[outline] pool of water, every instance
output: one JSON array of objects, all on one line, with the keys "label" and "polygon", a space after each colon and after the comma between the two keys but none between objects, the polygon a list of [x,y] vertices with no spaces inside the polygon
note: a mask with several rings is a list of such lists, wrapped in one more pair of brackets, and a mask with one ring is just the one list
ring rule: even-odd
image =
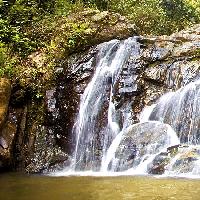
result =
[{"label": "pool of water", "polygon": [[106,177],[78,176],[58,177],[54,177],[34,175],[8,174],[0,174],[0,200],[135,200],[133,199],[142,200],[200,200],[200,179],[167,178],[160,178],[141,176],[128,176]]}]

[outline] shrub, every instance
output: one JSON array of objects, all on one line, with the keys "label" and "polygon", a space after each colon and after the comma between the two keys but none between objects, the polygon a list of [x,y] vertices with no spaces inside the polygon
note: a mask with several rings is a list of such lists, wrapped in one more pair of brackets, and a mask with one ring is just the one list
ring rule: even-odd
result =
[{"label": "shrub", "polygon": [[141,34],[170,34],[175,31],[177,31],[193,23],[196,23],[200,21],[200,4],[198,0],[194,1],[186,0],[139,0],[141,1],[135,0],[110,0],[108,4],[108,8],[113,11],[116,11],[126,16],[136,24],[139,29]]}]

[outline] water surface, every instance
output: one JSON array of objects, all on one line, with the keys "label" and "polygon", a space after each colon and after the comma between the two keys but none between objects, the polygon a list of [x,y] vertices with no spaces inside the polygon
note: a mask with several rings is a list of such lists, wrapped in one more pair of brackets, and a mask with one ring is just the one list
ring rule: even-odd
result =
[{"label": "water surface", "polygon": [[72,200],[130,200],[134,199],[141,200],[169,200],[173,199],[180,200],[200,200],[200,179],[163,178],[159,178],[140,176],[129,176],[107,177],[85,177],[81,176],[73,177],[53,177],[33,175],[5,174],[0,174],[0,199],[4,200]]}]

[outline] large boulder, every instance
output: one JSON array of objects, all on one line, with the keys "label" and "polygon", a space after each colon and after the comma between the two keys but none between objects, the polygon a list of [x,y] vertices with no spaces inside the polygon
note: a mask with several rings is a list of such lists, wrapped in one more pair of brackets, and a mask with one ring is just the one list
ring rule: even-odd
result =
[{"label": "large boulder", "polygon": [[133,125],[127,128],[124,132],[120,143],[116,150],[115,155],[110,164],[109,169],[116,171],[123,171],[132,168],[136,168],[141,164],[149,159],[168,147],[174,144],[178,144],[179,142],[175,132],[171,128],[169,125],[156,122],[144,122],[146,123],[141,123]]}]

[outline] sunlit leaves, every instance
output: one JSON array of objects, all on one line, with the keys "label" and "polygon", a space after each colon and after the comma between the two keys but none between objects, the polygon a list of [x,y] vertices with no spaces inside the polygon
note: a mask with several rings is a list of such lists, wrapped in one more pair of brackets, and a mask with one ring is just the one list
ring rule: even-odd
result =
[{"label": "sunlit leaves", "polygon": [[170,34],[175,31],[182,29],[192,23],[200,22],[200,0],[109,0],[108,3],[108,9],[118,12],[126,16],[133,21],[140,30],[140,34]]}]

